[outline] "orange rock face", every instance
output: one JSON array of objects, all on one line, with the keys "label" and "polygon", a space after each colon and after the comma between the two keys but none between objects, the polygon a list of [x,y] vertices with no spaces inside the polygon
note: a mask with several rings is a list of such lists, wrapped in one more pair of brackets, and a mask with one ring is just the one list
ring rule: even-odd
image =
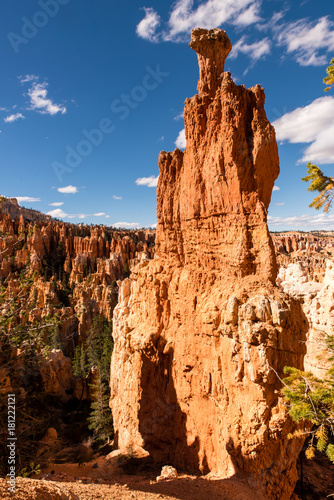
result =
[{"label": "orange rock face", "polygon": [[114,348],[111,370],[111,399],[116,439],[119,449],[143,447],[159,462],[193,472],[214,473],[224,477],[240,472],[248,475],[256,490],[257,498],[290,499],[296,479],[296,460],[302,444],[301,440],[287,441],[287,435],[293,428],[279,397],[280,383],[272,368],[281,375],[284,365],[302,367],[306,326],[299,304],[274,286],[277,270],[273,244],[266,223],[267,210],[274,182],[279,172],[277,148],[274,131],[264,112],[264,92],[259,86],[249,89],[234,84],[229,73],[223,73],[225,58],[232,46],[224,31],[195,29],[192,34],[191,45],[198,53],[200,69],[199,94],[185,102],[185,125],[187,144],[185,152],[161,153],[159,159],[160,171],[157,198],[158,221],[155,259],[138,264],[121,286],[118,305],[114,312]]},{"label": "orange rock face", "polygon": [[[149,230],[127,231],[115,230],[101,226],[77,226],[63,222],[38,219],[32,223],[25,219],[25,209],[20,209],[17,203],[0,202],[0,281],[6,285],[8,299],[12,298],[11,294],[19,293],[20,282],[19,271],[25,271],[31,277],[35,274],[30,296],[30,304],[35,302],[35,307],[29,312],[29,321],[40,320],[50,315],[58,314],[61,321],[61,335],[66,347],[69,343],[69,350],[73,348],[73,343],[67,340],[78,335],[80,342],[84,341],[91,327],[95,315],[99,313],[110,320],[117,301],[117,292],[116,281],[123,278],[126,263],[130,268],[137,263],[153,257],[154,249],[155,231]],[[9,214],[1,210],[8,205],[22,212],[20,218],[12,219],[12,214],[17,215],[14,209]],[[61,293],[66,286],[71,287],[70,293],[71,298],[64,303],[59,299],[64,297]]]},{"label": "orange rock face", "polygon": [[[273,186],[279,172],[279,162],[274,130],[268,121],[264,109],[264,93],[260,85],[248,90],[243,86],[236,86],[227,72],[217,77],[217,68],[224,68],[224,59],[231,46],[226,34],[219,30],[198,30],[193,31],[190,47],[198,47],[201,76],[198,86],[200,94],[186,100],[184,113],[187,144],[185,153],[177,150],[172,153],[161,152],[159,159],[160,174],[157,197],[158,201],[157,213],[158,217],[156,253],[161,257],[187,265],[192,264],[202,269],[220,271],[236,278],[251,275],[274,282],[277,272],[273,247],[266,223],[266,216]],[[209,62],[203,63],[203,53],[218,58],[220,63]],[[210,94],[204,92],[208,87]]]}]

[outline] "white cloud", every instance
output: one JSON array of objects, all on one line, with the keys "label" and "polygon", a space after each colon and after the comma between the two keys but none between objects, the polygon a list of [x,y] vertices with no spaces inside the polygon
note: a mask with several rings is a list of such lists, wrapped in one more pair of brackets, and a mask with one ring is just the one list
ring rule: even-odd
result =
[{"label": "white cloud", "polygon": [[157,176],[152,175],[148,177],[144,177],[136,179],[135,183],[138,185],[144,185],[148,187],[157,187],[158,180],[158,176]]},{"label": "white cloud", "polygon": [[57,206],[55,207],[61,206],[65,203],[63,202],[52,202],[54,203],[50,203],[49,206]]},{"label": "white cloud", "polygon": [[111,225],[116,228],[132,229],[136,229],[140,227],[141,227],[139,223],[134,223],[136,222],[131,223],[125,222],[118,222]]},{"label": "white cloud", "polygon": [[251,5],[245,10],[241,12],[237,18],[234,23],[235,24],[239,26],[247,26],[258,22],[262,19],[258,16],[260,9],[260,2],[256,2]]},{"label": "white cloud", "polygon": [[61,209],[58,208],[51,211],[47,212],[47,215],[49,215],[56,218],[67,218],[65,217],[73,218],[67,214]]},{"label": "white cloud", "polygon": [[21,196],[15,197],[20,205],[21,202],[37,202],[41,201],[40,198],[37,198],[25,196],[19,197]]},{"label": "white cloud", "polygon": [[280,187],[279,187],[275,185],[274,184],[273,191],[279,191],[280,189]]},{"label": "white cloud", "polygon": [[58,188],[57,191],[61,193],[68,194],[74,194],[78,192],[78,188],[75,186],[69,185],[67,186]]},{"label": "white cloud", "polygon": [[[85,219],[92,216],[97,217],[101,217],[106,216],[104,217],[109,218],[110,217],[103,212],[92,214],[78,213],[80,214],[68,214],[61,209],[57,208],[47,213],[47,215],[52,215],[50,216],[58,218],[77,219]],[[56,204],[52,204],[50,205],[57,206]]]},{"label": "white cloud", "polygon": [[154,42],[158,41],[158,36],[156,35],[156,31],[159,26],[161,21],[160,17],[156,11],[152,8],[144,8],[145,12],[145,16],[136,27],[136,32],[138,36],[149,41]]},{"label": "white cloud", "polygon": [[310,104],[304,107],[300,107],[291,112],[287,113],[280,118],[273,122],[278,140],[283,141],[287,140],[291,143],[312,143],[305,151],[299,162],[314,162],[319,164],[334,163],[334,97],[330,96],[324,96],[315,100]]},{"label": "white cloud", "polygon": [[179,133],[177,138],[175,142],[176,147],[180,149],[185,149],[186,147],[186,142],[185,129],[182,129]]},{"label": "white cloud", "polygon": [[119,196],[113,195],[113,199],[118,200],[122,200],[122,196]]},{"label": "white cloud", "polygon": [[54,104],[51,99],[47,98],[47,86],[48,86],[47,82],[39,83],[35,82],[32,87],[28,91],[28,95],[30,99],[30,110],[35,110],[41,114],[45,114],[54,115],[60,112],[62,114],[66,113],[66,107],[58,104]]},{"label": "white cloud", "polygon": [[149,227],[153,229],[156,229],[157,227],[157,223],[153,224],[152,223]]},{"label": "white cloud", "polygon": [[238,26],[247,26],[256,22],[259,20],[260,1],[254,0],[220,0],[207,0],[194,8],[194,0],[179,0],[174,4],[165,29],[159,32],[156,31],[161,24],[161,19],[158,13],[153,9],[145,9],[145,17],[137,26],[136,32],[138,36],[153,42],[162,40],[167,41],[179,42],[187,38],[191,29],[198,27],[211,29],[222,25],[228,23],[234,24]]},{"label": "white cloud", "polygon": [[33,81],[37,81],[39,78],[38,76],[31,74],[32,75],[19,76],[18,78],[22,84],[25,83]]},{"label": "white cloud", "polygon": [[25,117],[24,115],[20,113],[16,113],[8,116],[4,118],[4,122],[9,123],[17,121],[19,119],[24,119]]},{"label": "white cloud", "polygon": [[305,227],[320,228],[324,229],[325,228],[332,229],[334,221],[334,215],[330,215],[323,213],[319,213],[321,214],[313,215],[307,214],[299,216],[279,217],[268,216],[268,222],[269,226],[282,226],[300,228]]},{"label": "white cloud", "polygon": [[328,58],[325,54],[320,55],[319,50],[330,52],[334,52],[334,23],[328,19],[327,15],[315,21],[309,21],[306,19],[301,19],[294,22],[285,24],[279,28],[278,39],[279,44],[285,46],[288,53],[294,54],[298,63],[303,66],[314,65],[323,65],[328,63]]},{"label": "white cloud", "polygon": [[175,116],[174,119],[175,120],[179,120],[184,119],[184,113],[182,110],[182,112]]},{"label": "white cloud", "polygon": [[230,58],[236,58],[240,52],[241,53],[249,55],[253,62],[254,62],[260,59],[265,55],[270,54],[271,48],[271,43],[268,37],[262,40],[249,44],[246,43],[246,37],[244,36],[236,42],[233,46]]},{"label": "white cloud", "polygon": [[107,215],[104,217],[109,218],[110,218],[110,215]]},{"label": "white cloud", "polygon": [[276,203],[276,206],[282,206],[286,204],[283,202],[279,203]]}]

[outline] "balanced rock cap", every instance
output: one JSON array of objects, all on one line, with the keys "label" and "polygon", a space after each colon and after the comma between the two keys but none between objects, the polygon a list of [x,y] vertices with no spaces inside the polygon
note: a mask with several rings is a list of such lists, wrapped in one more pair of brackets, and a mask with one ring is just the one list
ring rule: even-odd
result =
[{"label": "balanced rock cap", "polygon": [[211,30],[199,28],[192,29],[190,45],[188,46],[197,52],[200,75],[197,89],[200,95],[207,94],[214,96],[219,87],[224,69],[225,61],[232,48],[230,40],[225,31],[217,28]]}]

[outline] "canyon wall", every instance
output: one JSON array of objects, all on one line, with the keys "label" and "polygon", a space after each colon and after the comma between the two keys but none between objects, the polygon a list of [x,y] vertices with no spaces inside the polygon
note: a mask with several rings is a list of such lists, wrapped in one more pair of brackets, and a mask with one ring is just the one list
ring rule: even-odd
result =
[{"label": "canyon wall", "polygon": [[84,341],[92,325],[94,316],[100,314],[111,320],[114,307],[117,303],[118,293],[117,281],[123,279],[129,269],[137,263],[153,257],[155,242],[155,230],[126,231],[98,226],[77,225],[51,220],[37,220],[30,222],[23,213],[13,219],[8,212],[3,213],[0,206],[0,279],[6,289],[6,296],[9,300],[19,294],[22,284],[22,275],[32,281],[29,316],[29,321],[39,321],[45,317],[59,314],[62,338],[68,354],[73,348],[73,337],[76,343]]},{"label": "canyon wall", "polygon": [[157,193],[157,212],[158,218],[155,259],[138,264],[120,287],[119,302],[114,312],[114,348],[111,367],[111,404],[113,412],[116,444],[121,449],[141,447],[148,451],[155,461],[195,473],[212,473],[224,478],[236,473],[246,475],[258,498],[290,499],[297,478],[295,465],[303,440],[288,440],[287,435],[293,428],[279,395],[280,383],[275,371],[281,375],[285,364],[303,368],[307,324],[299,303],[276,287],[277,268],[273,244],[266,223],[268,207],[274,182],[279,172],[279,162],[274,130],[266,118],[263,89],[258,85],[250,89],[236,85],[224,68],[225,59],[231,49],[230,41],[224,31],[196,29],[192,33],[190,47],[197,52],[200,71],[198,94],[185,102],[185,129],[187,145],[184,153],[177,149],[172,153],[162,152],[159,157],[159,181]]},{"label": "canyon wall", "polygon": [[32,209],[28,209],[20,206],[16,198],[6,198],[0,195],[0,209],[1,213],[9,215],[12,219],[18,218],[22,215],[24,219],[31,222],[40,221],[52,221],[52,216],[44,214],[36,210]]},{"label": "canyon wall", "polygon": [[301,264],[307,276],[309,281],[323,282],[325,276],[326,266],[326,262],[328,258],[332,258],[334,254],[334,240],[333,233],[329,231],[319,231],[317,236],[311,233],[306,233],[293,231],[282,233],[274,233],[271,235],[273,240],[278,266],[281,268],[286,268],[291,264]]}]

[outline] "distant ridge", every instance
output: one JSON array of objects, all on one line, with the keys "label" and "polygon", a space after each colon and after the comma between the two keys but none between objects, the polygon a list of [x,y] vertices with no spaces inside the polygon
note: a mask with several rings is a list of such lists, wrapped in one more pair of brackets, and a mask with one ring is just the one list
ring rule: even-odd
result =
[{"label": "distant ridge", "polygon": [[25,220],[30,222],[41,221],[50,221],[54,219],[50,215],[46,215],[39,211],[25,208],[20,206],[16,198],[7,198],[1,195],[0,200],[0,210],[3,214],[7,214],[14,220],[22,215]]}]

